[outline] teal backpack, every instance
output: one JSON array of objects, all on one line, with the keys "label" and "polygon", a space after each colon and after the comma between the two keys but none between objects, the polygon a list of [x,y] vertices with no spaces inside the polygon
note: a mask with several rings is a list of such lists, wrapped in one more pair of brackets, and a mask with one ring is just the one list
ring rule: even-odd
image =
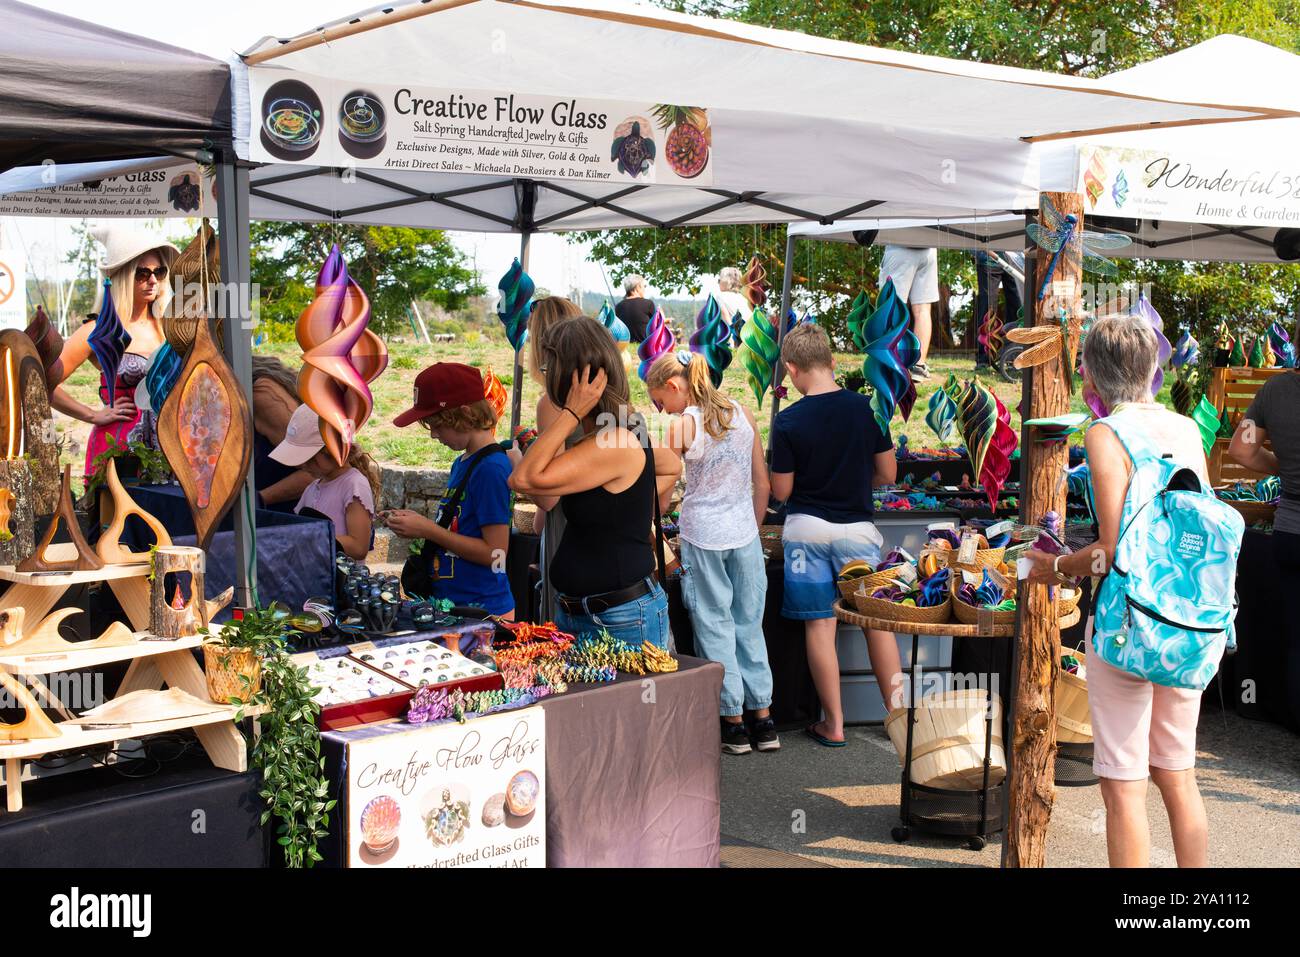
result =
[{"label": "teal backpack", "polygon": [[1133,475],[1124,501],[1121,529],[1111,569],[1098,590],[1092,639],[1094,652],[1108,664],[1163,686],[1203,690],[1216,673],[1225,648],[1235,648],[1234,618],[1236,611],[1235,575],[1244,529],[1242,515],[1204,488],[1196,472],[1160,455],[1133,423],[1118,414],[1098,421],[1112,428],[1133,461]]}]

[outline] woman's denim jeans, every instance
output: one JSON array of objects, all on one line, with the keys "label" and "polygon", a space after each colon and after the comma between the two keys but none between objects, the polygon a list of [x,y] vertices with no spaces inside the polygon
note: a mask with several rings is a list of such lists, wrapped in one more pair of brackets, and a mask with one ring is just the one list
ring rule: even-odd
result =
[{"label": "woman's denim jeans", "polygon": [[652,591],[641,597],[593,615],[571,615],[561,607],[556,607],[556,625],[564,632],[578,636],[608,631],[611,636],[637,649],[647,640],[665,649],[669,649],[670,637],[667,598],[662,588],[650,577],[646,582],[652,586]]}]

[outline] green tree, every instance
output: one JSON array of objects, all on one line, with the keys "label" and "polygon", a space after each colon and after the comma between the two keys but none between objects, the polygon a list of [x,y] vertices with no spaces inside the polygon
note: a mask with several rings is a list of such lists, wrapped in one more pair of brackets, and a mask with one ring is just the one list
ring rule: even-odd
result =
[{"label": "green tree", "polygon": [[265,222],[251,223],[252,280],[260,285],[261,320],[275,332],[294,322],[313,297],[316,278],[333,244],[338,244],[352,278],[360,284],[371,301],[372,319],[378,332],[393,332],[407,327],[406,311],[411,300],[431,301],[451,312],[463,308],[470,298],[486,292],[478,277],[443,231],[393,227]]},{"label": "green tree", "polygon": [[[1166,55],[1221,33],[1237,33],[1300,53],[1300,0],[1210,0],[1196,3],[1117,0],[1102,5],[1074,0],[698,0],[671,0],[663,4],[671,9],[919,53],[1094,77]],[[779,292],[784,254],[785,226],[718,226],[674,228],[670,243],[662,229],[639,229],[574,234],[575,240],[591,243],[594,257],[621,275],[637,271],[659,288],[700,290],[703,278],[726,266],[742,266],[755,251],[764,256],[770,284]],[[1296,309],[1296,267],[1226,264],[1138,263],[1124,265],[1124,277],[1154,284],[1153,300],[1164,315],[1194,324],[1199,334],[1225,320],[1231,323],[1250,314],[1258,326],[1270,308],[1282,314]],[[849,298],[861,288],[874,294],[881,249],[830,243],[802,243],[794,267],[798,308],[811,308],[835,338],[846,343],[844,320]],[[973,291],[974,271],[969,255],[940,251],[940,278],[958,295]]]}]

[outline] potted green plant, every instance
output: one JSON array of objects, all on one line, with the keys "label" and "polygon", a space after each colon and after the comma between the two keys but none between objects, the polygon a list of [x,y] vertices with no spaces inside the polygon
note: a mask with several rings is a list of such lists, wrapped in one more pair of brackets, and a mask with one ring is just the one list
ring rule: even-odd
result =
[{"label": "potted green plant", "polygon": [[266,708],[258,717],[260,731],[251,753],[252,763],[262,774],[261,796],[267,805],[260,819],[264,826],[273,816],[278,820],[277,839],[289,867],[311,867],[322,859],[317,849],[319,840],[328,835],[329,813],[337,803],[329,797],[318,733],[319,705],[314,699],[319,690],[308,681],[306,668],[298,668],[291,659],[288,638],[295,633],[288,610],[276,605],[265,609],[245,608],[242,619],[230,621],[204,645],[206,660],[209,650],[229,661],[249,652],[256,661],[256,677],[241,663],[234,664],[238,692],[226,700],[237,707],[236,720],[242,720],[248,708]]}]

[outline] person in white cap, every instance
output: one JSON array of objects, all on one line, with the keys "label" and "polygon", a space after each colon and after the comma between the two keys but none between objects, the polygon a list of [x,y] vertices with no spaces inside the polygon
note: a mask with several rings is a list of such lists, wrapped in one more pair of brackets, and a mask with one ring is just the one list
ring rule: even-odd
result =
[{"label": "person in white cap", "polygon": [[371,548],[378,470],[369,456],[354,443],[347,463],[340,467],[324,445],[317,413],[304,403],[295,410],[289,421],[285,438],[270,454],[270,458],[284,465],[303,470],[316,479],[304,491],[294,511],[301,514],[305,510],[311,510],[329,519],[333,524],[339,548],[352,559],[363,561]]},{"label": "person in white cap", "polygon": [[[108,449],[110,435],[119,447],[138,442],[151,449],[159,449],[155,415],[137,408],[134,399],[137,386],[146,375],[151,358],[164,341],[161,320],[173,295],[168,272],[179,251],[171,244],[151,234],[113,227],[92,230],[92,234],[107,250],[100,267],[101,282],[95,304],[98,319],[84,324],[65,342],[57,364],[50,370],[51,406],[69,416],[92,425],[85,456],[85,475],[91,477],[95,458]],[[100,396],[103,406],[95,408],[77,401],[61,386],[87,359],[99,367],[100,361],[93,352],[91,338],[97,328],[110,326],[114,319],[120,323],[125,345],[115,369],[100,369]]]}]

